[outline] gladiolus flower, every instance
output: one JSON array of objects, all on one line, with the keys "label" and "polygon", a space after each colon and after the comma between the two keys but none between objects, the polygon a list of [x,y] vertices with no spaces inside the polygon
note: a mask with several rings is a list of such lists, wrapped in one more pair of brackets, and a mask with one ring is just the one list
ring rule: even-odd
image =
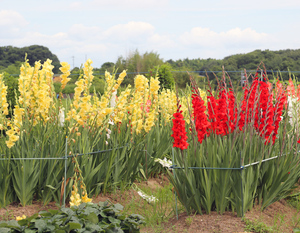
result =
[{"label": "gladiolus flower", "polygon": [[83,197],[82,195],[82,202],[84,203],[88,203],[92,201],[92,200],[90,197],[89,199],[86,193]]},{"label": "gladiolus flower", "polygon": [[172,115],[174,116],[173,123],[173,129],[172,127],[173,134],[171,135],[174,139],[173,147],[177,147],[181,149],[182,150],[187,149],[188,146],[186,133],[185,126],[185,121],[181,111],[179,111],[179,107],[177,111],[177,112]]},{"label": "gladiolus flower", "polygon": [[21,220],[26,219],[26,215],[21,215],[23,216],[17,216],[16,219],[17,221]]},{"label": "gladiolus flower", "polygon": [[193,117],[194,116],[195,125],[199,142],[202,143],[202,142],[205,137],[205,136],[209,136],[209,129],[211,125],[209,121],[207,119],[205,112],[206,109],[204,105],[204,102],[201,97],[196,94],[193,94],[192,97]]}]

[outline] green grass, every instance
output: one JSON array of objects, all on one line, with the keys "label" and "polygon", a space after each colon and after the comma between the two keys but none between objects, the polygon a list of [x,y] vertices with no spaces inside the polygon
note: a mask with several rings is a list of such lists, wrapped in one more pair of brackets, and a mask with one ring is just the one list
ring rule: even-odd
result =
[{"label": "green grass", "polygon": [[170,184],[161,188],[160,187],[154,190],[148,187],[138,184],[138,188],[148,195],[151,196],[151,195],[158,199],[158,201],[149,203],[141,197],[137,195],[137,191],[132,188],[129,189],[127,188],[114,193],[113,196],[116,200],[123,200],[119,202],[121,202],[124,207],[124,213],[127,215],[133,213],[138,213],[144,217],[146,223],[145,227],[157,232],[162,232],[163,228],[162,224],[167,222],[170,218],[175,216],[175,206],[174,195],[172,191],[172,185]]}]

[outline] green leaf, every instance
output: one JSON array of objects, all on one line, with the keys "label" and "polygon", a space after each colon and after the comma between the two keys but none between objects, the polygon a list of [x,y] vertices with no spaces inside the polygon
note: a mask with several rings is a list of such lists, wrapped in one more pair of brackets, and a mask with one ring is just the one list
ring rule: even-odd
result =
[{"label": "green leaf", "polygon": [[50,209],[47,211],[53,215],[57,214],[58,212],[58,210],[54,210]]},{"label": "green leaf", "polygon": [[110,222],[114,224],[118,224],[118,225],[122,222],[120,220],[110,216],[108,218]]},{"label": "green leaf", "polygon": [[75,213],[72,209],[68,208],[61,208],[61,211],[69,216],[74,216],[75,214]]},{"label": "green leaf", "polygon": [[40,211],[39,214],[40,216],[49,217],[53,215],[47,211],[43,210],[44,211]]},{"label": "green leaf", "polygon": [[299,228],[295,228],[294,227],[293,232],[298,233],[300,232],[300,229]]},{"label": "green leaf", "polygon": [[39,219],[35,221],[35,226],[38,230],[38,232],[43,232],[47,225],[45,221],[46,220]]},{"label": "green leaf", "polygon": [[29,222],[28,219],[21,219],[23,220],[19,220],[18,223],[20,226],[24,226],[28,225]]},{"label": "green leaf", "polygon": [[11,231],[11,229],[7,228],[2,228],[1,226],[0,231],[0,233],[10,233]]},{"label": "green leaf", "polygon": [[14,228],[18,228],[16,229],[20,228],[20,224],[19,226],[18,221],[14,220],[11,220],[5,223],[1,223],[0,226],[1,227]]},{"label": "green leaf", "polygon": [[124,233],[124,231],[119,227],[115,228],[117,227],[112,227],[114,228],[108,228],[106,229],[106,233]]},{"label": "green leaf", "polygon": [[86,207],[83,213],[86,215],[89,215],[91,213],[95,213],[97,210],[95,208],[91,207]]},{"label": "green leaf", "polygon": [[121,211],[125,208],[120,204],[119,205],[118,203],[114,205],[114,210]]},{"label": "green leaf", "polygon": [[30,222],[34,219],[38,217],[38,214],[35,214],[31,216],[25,219],[29,221],[27,222]]},{"label": "green leaf", "polygon": [[54,187],[50,185],[47,185],[45,186],[53,190],[56,190],[58,188],[54,188]]},{"label": "green leaf", "polygon": [[26,229],[25,228],[25,233],[36,233],[36,230]]},{"label": "green leaf", "polygon": [[76,223],[70,222],[67,224],[69,227],[69,229],[70,231],[76,229],[81,229],[82,227],[80,223]]},{"label": "green leaf", "polygon": [[86,229],[91,231],[92,232],[104,232],[103,228],[102,228],[98,225],[91,223],[86,223],[85,228]]},{"label": "green leaf", "polygon": [[97,224],[99,221],[98,216],[94,213],[90,213],[87,217],[86,219],[91,222],[95,224]]},{"label": "green leaf", "polygon": [[67,231],[63,230],[56,230],[55,233],[65,233]]},{"label": "green leaf", "polygon": [[145,175],[144,169],[140,168],[140,171],[143,176],[145,180],[147,180],[146,173]]}]

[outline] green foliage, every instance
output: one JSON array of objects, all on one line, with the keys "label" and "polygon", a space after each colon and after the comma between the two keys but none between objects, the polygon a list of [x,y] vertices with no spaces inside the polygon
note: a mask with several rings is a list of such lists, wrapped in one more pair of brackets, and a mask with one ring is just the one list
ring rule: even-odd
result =
[{"label": "green foliage", "polygon": [[[41,61],[41,63],[45,62],[48,59],[52,60],[52,65],[56,66],[53,70],[54,74],[59,72],[60,63],[56,55],[52,54],[52,52],[46,47],[38,45],[32,45],[30,46],[21,48],[10,46],[6,46],[0,47],[0,67],[8,67],[11,65],[18,64],[18,62],[23,62],[25,58],[25,54],[27,54],[27,59],[28,59],[31,66],[34,66],[34,62],[37,61]],[[14,74],[19,74],[19,72],[18,72]]]},{"label": "green foliage", "polygon": [[74,90],[76,86],[75,84],[67,84],[66,86],[62,91],[63,94],[70,94],[76,92]]},{"label": "green foliage", "polygon": [[61,82],[54,82],[53,84],[55,92],[56,93],[60,93],[61,89],[61,84],[62,86]]},{"label": "green foliage", "polygon": [[[106,62],[104,63],[103,63],[100,69],[95,69],[95,73],[105,73],[105,71],[112,73],[113,73],[115,65],[113,62]],[[118,70],[121,72],[123,71]]]},{"label": "green foliage", "polygon": [[93,80],[93,83],[91,87],[90,88],[90,93],[98,93],[98,94],[100,93],[101,95],[104,94],[104,89],[106,84],[104,80],[100,78],[95,76]]},{"label": "green foliage", "polygon": [[150,76],[157,76],[159,77],[160,85],[160,89],[173,89],[175,85],[175,81],[173,77],[173,75],[171,71],[172,69],[171,65],[167,64],[162,64],[164,65],[156,66],[152,69],[150,69]]},{"label": "green foliage", "polygon": [[[170,127],[171,125],[166,123],[162,121],[158,121],[151,131],[147,134],[145,142],[145,149],[142,158],[141,162],[142,166],[141,170],[142,174],[145,174],[145,178],[149,178],[162,173],[166,169],[162,167],[162,165],[154,161],[156,158],[163,159],[167,156],[169,160],[172,144],[170,135],[173,134]],[[165,127],[161,127],[162,124]]]},{"label": "green foliage", "polygon": [[17,99],[19,95],[18,84],[18,78],[17,76],[13,76],[5,72],[3,81],[4,79],[5,84],[8,88],[7,89],[7,101],[11,109],[13,109],[16,103],[16,97]]},{"label": "green foliage", "polygon": [[243,219],[246,225],[245,230],[245,231],[249,231],[253,232],[262,233],[277,232],[275,231],[279,229],[273,229],[273,228],[268,226],[263,222],[257,221],[259,220],[253,221],[248,220],[250,219]]},{"label": "green foliage", "polygon": [[[133,188],[132,192],[129,193],[121,191],[116,198],[125,198],[125,202],[127,203],[125,207],[124,212],[128,214],[138,212],[145,218],[146,228],[151,227],[154,232],[164,232],[161,228],[164,222],[167,222],[174,214],[174,195],[172,191],[172,184],[165,185],[162,187],[157,184],[157,188],[153,189],[154,188],[144,187],[142,183],[141,185],[137,184],[138,186],[137,188]],[[131,193],[137,191],[141,191],[145,194],[149,196],[155,197],[156,201],[152,202],[148,202],[148,201],[139,196],[134,195]],[[163,176],[160,181],[164,182]]]},{"label": "green foliage", "polygon": [[[135,75],[137,73],[146,72],[155,67],[163,64],[163,60],[158,56],[160,55],[154,52],[147,52],[143,54],[140,54],[137,49],[136,51],[135,51],[131,53],[125,58],[121,56],[118,58],[116,63],[115,64],[115,68],[119,71],[117,72],[121,72],[126,69],[128,74],[127,77],[123,82],[123,85],[132,84],[133,84]],[[133,72],[135,73],[135,74],[129,74]]]},{"label": "green foliage", "polygon": [[[278,70],[285,71],[289,70],[294,71],[300,70],[300,64],[299,60],[300,56],[300,49],[294,50],[289,49],[285,50],[274,51],[266,50],[256,50],[252,52],[245,54],[238,54],[229,56],[222,59],[210,59],[212,58],[204,59],[199,58],[195,59],[180,59],[176,61],[170,60],[166,61],[172,65],[173,70],[178,70],[183,68],[183,66],[186,70],[199,71],[221,71],[223,65],[226,71],[235,71],[242,70],[246,69],[255,72],[259,63],[263,61],[265,65],[267,70],[272,70],[276,73]],[[240,73],[231,73],[231,78],[234,80],[240,80]],[[211,80],[215,80],[214,74],[208,73],[209,79]],[[283,76],[284,79],[288,79],[288,74],[284,73]],[[268,74],[269,78],[273,77],[272,73]],[[205,75],[205,73],[200,73],[200,75]]]},{"label": "green foliage", "polygon": [[20,74],[21,61],[17,61],[13,64],[11,64],[7,67],[2,69],[0,67],[0,72],[5,72],[9,74],[17,75]]},{"label": "green foliage", "polygon": [[121,212],[123,210],[123,206],[119,204],[113,204],[107,201],[105,202],[99,202],[98,204],[90,203],[84,203],[78,206],[74,206],[70,208],[62,208],[59,210],[54,210],[42,211],[32,216],[22,220],[16,221],[17,220],[4,221],[0,222],[1,232],[71,232],[113,232],[140,232],[140,226],[145,224],[144,219],[141,215],[136,214],[132,214],[127,217]]}]

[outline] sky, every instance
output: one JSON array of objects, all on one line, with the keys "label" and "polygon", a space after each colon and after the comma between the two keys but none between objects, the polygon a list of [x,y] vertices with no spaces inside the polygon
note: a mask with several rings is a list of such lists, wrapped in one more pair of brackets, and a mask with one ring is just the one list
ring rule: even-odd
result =
[{"label": "sky", "polygon": [[94,67],[100,68],[104,62],[116,62],[119,56],[127,57],[137,50],[142,54],[146,52],[156,52],[165,61],[170,59],[175,60],[187,58],[191,59],[198,58],[205,59],[209,58],[222,59],[227,56],[250,52],[258,49],[265,50],[300,49],[300,0],[253,0],[249,1],[239,0],[124,0],[51,0],[47,1],[27,0],[0,0],[0,46],[10,46],[21,47],[33,45],[40,45],[48,47],[61,61],[67,62],[73,67],[78,67],[88,59],[92,59]]}]

